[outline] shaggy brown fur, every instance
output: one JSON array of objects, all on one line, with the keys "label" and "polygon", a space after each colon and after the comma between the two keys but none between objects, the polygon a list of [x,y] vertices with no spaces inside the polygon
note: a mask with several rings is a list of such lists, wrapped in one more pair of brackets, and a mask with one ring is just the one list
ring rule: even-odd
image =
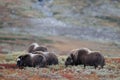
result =
[{"label": "shaggy brown fur", "polygon": [[47,65],[54,65],[58,64],[58,58],[54,53],[48,52],[37,51],[32,54],[42,54],[46,57],[47,63]]},{"label": "shaggy brown fur", "polygon": [[103,69],[103,67],[105,63],[104,57],[98,52],[94,52],[89,50],[90,49],[86,49],[82,48],[84,49],[79,49],[72,51],[72,52],[67,58],[65,62],[65,64],[66,66],[71,65],[78,65],[83,64],[85,68],[88,64],[90,66],[94,66],[95,68],[98,67],[99,64]]},{"label": "shaggy brown fur", "polygon": [[101,56],[103,55],[99,53],[101,52],[92,52],[89,54],[82,55],[80,58],[81,62],[81,64],[83,64],[85,69],[86,66],[94,66],[96,68],[99,66],[101,66],[102,69],[105,64],[105,60],[103,56]]},{"label": "shaggy brown fur", "polygon": [[90,50],[86,48],[81,48],[83,49],[78,49],[72,50],[70,54],[67,58],[65,62],[65,64],[66,66],[71,65],[77,65],[81,64],[80,58],[79,57],[83,54],[88,54]]},{"label": "shaggy brown fur", "polygon": [[31,54],[33,55],[29,54],[24,54],[26,55],[22,55],[18,57],[17,62],[17,66],[21,68],[22,67],[46,67],[46,58],[41,54]]},{"label": "shaggy brown fur", "polygon": [[42,46],[40,46],[36,43],[32,43],[29,47],[28,49],[28,53],[32,53],[36,51],[40,51],[47,52],[48,50],[46,47]]}]

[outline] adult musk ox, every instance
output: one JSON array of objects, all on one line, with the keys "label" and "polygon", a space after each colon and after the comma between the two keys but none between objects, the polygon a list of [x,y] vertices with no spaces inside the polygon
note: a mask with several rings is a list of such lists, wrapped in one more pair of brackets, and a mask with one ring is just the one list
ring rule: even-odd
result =
[{"label": "adult musk ox", "polygon": [[91,51],[88,49],[86,49],[82,48],[84,49],[79,49],[72,52],[67,58],[65,62],[65,64],[66,66],[71,65],[79,65],[83,64],[85,69],[86,66],[94,66],[95,68],[99,66],[100,65],[102,69],[105,64],[105,60],[104,57],[99,53],[101,52],[97,52]]},{"label": "adult musk ox", "polygon": [[49,50],[45,47],[44,46],[40,46],[36,43],[33,43],[29,46],[28,51],[28,53],[32,53],[36,51],[41,51],[45,52]]},{"label": "adult musk ox", "polygon": [[17,61],[17,65],[19,68],[28,67],[46,67],[46,59],[44,55],[40,54],[24,54],[26,55],[22,55],[18,57]]},{"label": "adult musk ox", "polygon": [[48,65],[54,65],[58,64],[58,59],[56,55],[52,53],[47,52],[45,53],[44,53],[40,51],[36,51],[36,52],[23,55],[19,56],[17,60],[17,66],[21,68],[22,67],[28,67],[26,66],[31,67],[46,67]]},{"label": "adult musk ox", "polygon": [[47,65],[53,65],[54,64],[55,65],[59,63],[58,61],[58,57],[53,53],[51,52],[47,52],[37,51],[31,54],[42,54],[46,57],[47,63]]}]

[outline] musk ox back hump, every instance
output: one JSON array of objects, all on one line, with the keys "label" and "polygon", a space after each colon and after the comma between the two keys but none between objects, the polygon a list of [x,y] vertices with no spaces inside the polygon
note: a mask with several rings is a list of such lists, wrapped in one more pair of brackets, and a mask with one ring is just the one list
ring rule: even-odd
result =
[{"label": "musk ox back hump", "polygon": [[82,57],[87,55],[90,51],[89,49],[85,48],[80,48],[82,49],[78,49],[75,54],[76,55],[74,55],[76,59],[75,63],[77,63],[77,65],[81,64],[81,61]]},{"label": "musk ox back hump", "polygon": [[30,45],[32,46],[29,46],[28,51],[28,53],[32,53],[34,50],[34,45]]},{"label": "musk ox back hump", "polygon": [[44,46],[40,46],[36,43],[33,43],[29,46],[28,51],[28,53],[32,53],[36,51],[41,51],[45,52],[49,50],[45,47]]},{"label": "musk ox back hump", "polygon": [[90,50],[86,48],[83,48],[78,50],[78,54],[77,57],[80,58],[82,56],[89,54]]},{"label": "musk ox back hump", "polygon": [[39,48],[39,44],[35,43],[32,43],[28,48],[28,53],[32,53],[38,46]]},{"label": "musk ox back hump", "polygon": [[40,51],[47,52],[48,50],[46,47],[42,46],[35,48],[34,51]]}]

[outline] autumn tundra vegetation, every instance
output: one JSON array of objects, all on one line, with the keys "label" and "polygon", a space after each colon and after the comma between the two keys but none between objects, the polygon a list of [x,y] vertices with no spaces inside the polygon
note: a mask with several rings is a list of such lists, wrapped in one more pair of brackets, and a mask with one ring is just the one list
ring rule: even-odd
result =
[{"label": "autumn tundra vegetation", "polygon": [[120,0],[0,0],[0,80],[120,80],[120,13]]},{"label": "autumn tundra vegetation", "polygon": [[[12,53],[11,55],[9,54],[7,58],[6,56],[6,60],[10,61],[9,63],[4,63],[3,65],[3,61],[0,65],[0,70],[2,71],[1,76],[0,78],[3,79],[7,80],[12,79],[14,80],[21,79],[21,77],[22,77],[23,80],[26,79],[30,79],[34,80],[34,79],[38,80],[43,79],[48,80],[53,79],[64,80],[62,79],[69,80],[69,79],[71,80],[75,79],[80,80],[78,79],[83,79],[87,80],[87,78],[90,78],[90,80],[95,79],[99,80],[100,79],[111,79],[111,77],[111,76],[115,76],[113,77],[112,78],[118,78],[118,80],[119,80],[119,65],[120,59],[118,58],[111,58],[103,56],[103,54],[99,51],[93,51],[87,48],[80,48],[74,49],[69,51],[68,55],[58,55],[57,53],[51,52],[50,53],[49,48],[45,47],[49,50],[45,52],[40,50],[38,52],[38,50],[31,53],[28,52],[28,50],[31,45],[29,45],[25,52]],[[5,76],[5,74],[8,74],[10,76]],[[21,76],[26,75],[26,77],[24,77]],[[14,74],[16,75],[14,77],[13,74]],[[16,61],[14,62],[10,62],[12,61]],[[40,46],[35,46],[38,47]],[[109,72],[110,74],[107,73]],[[14,73],[18,73],[16,74]],[[13,58],[10,58],[11,57]],[[6,70],[6,73],[5,72]]]}]

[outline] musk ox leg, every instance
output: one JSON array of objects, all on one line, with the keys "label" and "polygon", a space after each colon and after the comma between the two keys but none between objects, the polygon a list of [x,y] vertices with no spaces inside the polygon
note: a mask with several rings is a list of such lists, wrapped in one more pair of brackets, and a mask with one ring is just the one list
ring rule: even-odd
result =
[{"label": "musk ox leg", "polygon": [[39,68],[43,68],[46,67],[46,64],[41,64],[40,63]]},{"label": "musk ox leg", "polygon": [[102,69],[104,66],[101,66]]},{"label": "musk ox leg", "polygon": [[39,65],[39,68],[43,68],[47,66],[47,62],[43,60]]},{"label": "musk ox leg", "polygon": [[97,62],[95,65],[94,63],[94,65],[95,70],[98,66]]},{"label": "musk ox leg", "polygon": [[84,64],[84,70],[86,68],[86,64]]},{"label": "musk ox leg", "polygon": [[57,65],[59,63],[58,60],[59,59],[54,59],[54,61],[50,64],[55,65]]},{"label": "musk ox leg", "polygon": [[101,68],[104,68],[104,65],[101,65]]},{"label": "musk ox leg", "polygon": [[95,65],[94,68],[96,69],[98,66]]}]

